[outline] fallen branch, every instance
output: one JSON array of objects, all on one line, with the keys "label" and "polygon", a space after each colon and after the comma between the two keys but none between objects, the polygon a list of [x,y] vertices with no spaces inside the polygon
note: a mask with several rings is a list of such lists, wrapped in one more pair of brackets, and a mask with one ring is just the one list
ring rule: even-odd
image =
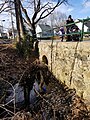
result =
[{"label": "fallen branch", "polygon": [[14,112],[11,111],[4,107],[0,105],[0,108],[4,109],[5,111],[9,112],[14,115]]},{"label": "fallen branch", "polygon": [[13,91],[13,95],[12,98],[14,99],[12,99],[8,102],[5,104],[1,104],[0,107],[6,110],[6,111],[10,111],[7,109],[3,107],[5,106],[12,102],[13,100],[14,102],[14,113],[12,112],[10,113],[16,114],[15,113],[15,108],[16,110],[15,103],[15,89],[11,83],[7,81],[2,79],[2,81],[5,81],[7,83],[12,87]]},{"label": "fallen branch", "polygon": [[34,86],[34,90],[36,94],[40,96],[43,100],[51,106],[53,110],[54,120],[56,120],[55,113],[55,109],[54,105],[53,105],[46,100],[35,88]]}]

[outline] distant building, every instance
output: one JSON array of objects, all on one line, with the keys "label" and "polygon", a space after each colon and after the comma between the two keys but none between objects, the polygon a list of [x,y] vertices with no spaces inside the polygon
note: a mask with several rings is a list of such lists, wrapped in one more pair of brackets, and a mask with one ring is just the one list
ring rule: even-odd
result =
[{"label": "distant building", "polygon": [[90,21],[87,21],[83,24],[86,24],[84,25],[88,27],[87,31],[90,31]]},{"label": "distant building", "polygon": [[36,30],[37,38],[48,38],[53,36],[54,34],[54,32],[50,26],[45,24],[39,24],[36,26]]},{"label": "distant building", "polygon": [[[90,31],[90,21],[86,21],[84,24],[84,32],[86,32]],[[79,21],[79,23],[76,23],[76,24],[81,31],[82,29],[82,24],[83,24],[81,20],[77,19],[79,20],[75,20],[75,22]]]},{"label": "distant building", "polygon": [[[8,35],[8,38],[12,39],[11,38],[13,38],[17,36],[17,30],[15,28],[13,32],[12,29],[10,29],[8,30],[7,35]],[[14,32],[14,33],[13,33]]]},{"label": "distant building", "polygon": [[31,36],[32,36],[32,32],[30,31],[32,31],[31,26],[30,26],[25,23],[24,22],[24,27],[26,28],[24,28],[26,33]]},{"label": "distant building", "polygon": [[7,32],[6,34],[3,30],[3,26],[0,25],[0,38],[7,38]]},{"label": "distant building", "polygon": [[7,33],[2,33],[2,38],[6,38],[7,40],[8,36],[7,38]]}]

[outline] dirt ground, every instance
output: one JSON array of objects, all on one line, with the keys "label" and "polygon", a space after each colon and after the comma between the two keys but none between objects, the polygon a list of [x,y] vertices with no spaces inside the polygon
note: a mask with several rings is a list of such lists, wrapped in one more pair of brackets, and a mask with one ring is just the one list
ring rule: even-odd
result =
[{"label": "dirt ground", "polygon": [[[30,103],[30,110],[28,111],[27,112],[26,108],[20,109],[15,108],[16,110],[16,112],[11,109],[7,111],[7,107],[3,106],[4,102],[3,102],[5,98],[6,92],[5,92],[8,86],[7,87],[7,82],[4,81],[7,81],[13,85],[19,82],[23,73],[28,66],[34,62],[37,58],[34,53],[33,50],[30,56],[30,58],[26,59],[22,57],[19,56],[18,52],[14,46],[15,45],[10,44],[6,45],[0,45],[0,89],[0,108],[5,110],[6,111],[3,117],[3,118],[0,119],[11,120],[90,120],[90,111],[88,111],[87,107],[82,99],[76,95],[76,93],[75,89],[70,89],[65,85],[61,82],[58,82],[58,81],[52,73],[50,73],[51,75],[49,79],[49,83],[47,87],[46,85],[46,92],[42,94],[37,91],[36,90],[37,98],[35,104],[31,105]],[[0,116],[2,116],[2,112],[1,111]],[[4,82],[4,83],[2,82],[3,80]],[[4,89],[4,90],[2,89],[3,87]],[[5,115],[7,113],[9,114]]]}]

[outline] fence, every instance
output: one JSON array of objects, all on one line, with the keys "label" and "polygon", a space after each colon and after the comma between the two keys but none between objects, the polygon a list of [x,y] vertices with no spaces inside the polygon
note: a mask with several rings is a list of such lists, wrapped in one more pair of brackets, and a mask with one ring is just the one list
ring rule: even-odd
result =
[{"label": "fence", "polygon": [[[62,27],[67,27],[81,22],[82,24],[82,29],[78,32],[72,32],[68,34],[66,33],[65,32],[64,36],[73,35],[80,35],[80,41],[83,41],[83,38],[85,34],[89,34],[88,35],[90,34],[90,29],[89,27],[89,31],[85,32],[84,31],[84,27],[85,23],[89,21],[90,22],[90,18],[86,18],[88,19],[80,19],[76,22],[70,23],[71,24],[66,24]],[[52,29],[54,31],[56,29],[60,29],[60,27],[57,27]],[[39,39],[47,39],[44,37],[39,37]],[[44,32],[50,32],[52,30],[47,30]],[[43,32],[39,32],[36,34],[41,34]],[[53,37],[55,37],[54,32],[52,36]],[[90,25],[88,26],[90,27]],[[61,34],[60,36],[62,36]],[[89,24],[90,24],[90,23],[89,23]]]}]

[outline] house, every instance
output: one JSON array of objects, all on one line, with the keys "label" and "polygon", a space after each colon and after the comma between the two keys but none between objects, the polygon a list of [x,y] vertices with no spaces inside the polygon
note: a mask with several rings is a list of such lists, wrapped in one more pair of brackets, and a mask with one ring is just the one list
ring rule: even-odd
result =
[{"label": "house", "polygon": [[49,38],[53,36],[54,35],[54,31],[53,30],[49,25],[45,24],[38,24],[36,27],[36,32],[37,38]]},{"label": "house", "polygon": [[3,26],[0,25],[0,37],[2,37],[3,30]]},{"label": "house", "polygon": [[[84,24],[84,32],[86,32],[90,31],[90,21],[85,21]],[[82,29],[82,24],[83,24],[81,20],[77,19],[79,20],[76,20],[74,21],[77,22],[79,21],[79,23],[76,23],[76,24],[81,31]]]},{"label": "house", "polygon": [[90,21],[87,21],[83,24],[86,24],[84,25],[88,27],[87,31],[90,31]]},{"label": "house", "polygon": [[16,37],[17,35],[17,30],[15,28],[13,32],[12,28],[11,28],[9,29],[8,30],[7,34],[8,38],[11,38],[9,39]]},{"label": "house", "polygon": [[25,31],[26,31],[28,35],[32,36],[32,31],[31,33],[32,29],[31,26],[27,25],[29,24],[24,23]]},{"label": "house", "polygon": [[4,27],[0,25],[0,38],[7,38],[7,33],[4,32],[3,28]]}]

